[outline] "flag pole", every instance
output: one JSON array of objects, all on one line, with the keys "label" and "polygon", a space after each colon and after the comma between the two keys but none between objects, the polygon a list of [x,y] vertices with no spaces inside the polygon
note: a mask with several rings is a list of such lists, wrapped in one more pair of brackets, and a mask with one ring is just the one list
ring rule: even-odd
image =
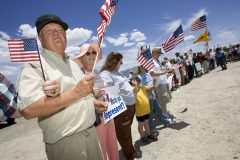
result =
[{"label": "flag pole", "polygon": [[[95,60],[92,71],[92,75],[94,73],[95,67],[98,59],[99,53],[97,51],[97,55],[95,59]],[[100,43],[99,44],[99,48],[101,51],[101,45],[103,41],[103,36],[102,39]]]},{"label": "flag pole", "polygon": [[[37,46],[37,47],[39,59],[42,73],[44,81],[46,81],[46,79],[44,73],[42,64],[39,50],[38,45],[37,43]],[[36,43],[37,42],[37,38],[34,39],[36,39]]]},{"label": "flag pole", "polygon": [[97,51],[97,57],[96,55],[95,61],[93,66],[92,73],[93,75],[95,68],[96,64],[99,54]]},{"label": "flag pole", "polygon": [[206,27],[207,35],[206,48],[206,54],[208,52],[209,48],[208,44],[209,36],[208,38],[208,33],[207,24]]}]

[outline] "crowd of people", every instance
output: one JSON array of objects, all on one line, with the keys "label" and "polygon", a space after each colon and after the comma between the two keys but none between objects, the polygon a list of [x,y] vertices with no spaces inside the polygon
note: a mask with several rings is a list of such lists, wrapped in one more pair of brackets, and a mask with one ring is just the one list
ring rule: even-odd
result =
[{"label": "crowd of people", "polygon": [[[163,61],[159,62],[159,57],[163,55],[160,48],[153,48],[152,53],[154,67],[148,71],[141,65],[138,66],[138,73],[130,79],[126,78],[120,71],[120,67],[123,62],[123,54],[116,52],[109,53],[99,73],[94,68],[94,62],[99,60],[102,55],[101,49],[97,43],[87,44],[82,45],[80,49],[80,53],[72,60],[65,51],[67,44],[66,31],[69,25],[59,17],[52,14],[47,14],[39,17],[35,22],[38,35],[43,49],[41,55],[41,61],[44,66],[45,82],[43,79],[41,68],[38,62],[30,62],[25,64],[19,75],[17,85],[17,107],[23,117],[27,119],[38,118],[38,124],[42,130],[47,156],[49,160],[77,160],[81,159],[100,160],[119,160],[118,142],[126,159],[131,160],[141,157],[141,153],[136,150],[133,145],[131,127],[135,115],[138,123],[139,136],[142,143],[149,143],[153,141],[157,141],[159,133],[153,119],[158,119],[163,125],[168,126],[172,125],[176,122],[175,117],[168,109],[167,105],[171,100],[171,92],[190,82],[194,77],[198,77],[214,69],[218,63],[223,70],[227,69],[225,54],[218,47],[215,54],[210,50],[206,54],[189,52],[184,54],[176,53],[176,57],[171,59],[165,57]],[[126,110],[105,124],[103,118],[102,113],[107,110],[107,104],[99,99],[99,88],[94,87],[94,75],[98,74],[103,83],[104,88],[119,85],[119,92],[126,106]],[[196,66],[200,64],[200,69]]]}]

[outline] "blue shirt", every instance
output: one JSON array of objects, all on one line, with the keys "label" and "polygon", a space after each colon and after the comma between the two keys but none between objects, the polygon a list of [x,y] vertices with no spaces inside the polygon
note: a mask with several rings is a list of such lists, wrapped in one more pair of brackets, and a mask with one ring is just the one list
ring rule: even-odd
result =
[{"label": "blue shirt", "polygon": [[[140,80],[141,78],[141,82],[143,86],[153,86],[153,80],[152,76],[148,73],[143,73],[139,74],[139,76]],[[151,91],[148,91],[147,94],[150,100],[151,98],[152,100],[152,96]]]}]

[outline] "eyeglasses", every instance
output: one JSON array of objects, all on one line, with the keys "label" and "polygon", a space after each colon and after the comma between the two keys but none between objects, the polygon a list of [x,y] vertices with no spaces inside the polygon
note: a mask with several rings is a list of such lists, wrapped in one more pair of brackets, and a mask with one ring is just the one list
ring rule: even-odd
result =
[{"label": "eyeglasses", "polygon": [[98,53],[95,51],[91,52],[86,52],[86,56],[94,55],[94,56]]}]

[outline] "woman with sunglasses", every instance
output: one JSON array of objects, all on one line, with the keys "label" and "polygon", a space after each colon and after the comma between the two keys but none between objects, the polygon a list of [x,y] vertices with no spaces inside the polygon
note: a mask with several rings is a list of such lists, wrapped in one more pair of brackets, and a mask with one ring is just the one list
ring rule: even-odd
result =
[{"label": "woman with sunglasses", "polygon": [[[119,155],[117,141],[114,122],[115,121],[111,120],[106,124],[105,125],[104,120],[102,114],[99,114],[101,120],[100,124],[95,125],[96,127],[97,132],[98,136],[101,146],[104,158],[104,160],[110,159],[113,160],[119,160]],[[83,71],[86,74],[91,73],[93,69],[96,57],[99,62],[102,58],[102,53],[100,48],[98,44],[97,43],[93,43],[91,44],[85,44],[81,46],[80,50],[80,54],[74,58],[74,60],[79,66]],[[106,110],[101,111],[102,112]]]}]

